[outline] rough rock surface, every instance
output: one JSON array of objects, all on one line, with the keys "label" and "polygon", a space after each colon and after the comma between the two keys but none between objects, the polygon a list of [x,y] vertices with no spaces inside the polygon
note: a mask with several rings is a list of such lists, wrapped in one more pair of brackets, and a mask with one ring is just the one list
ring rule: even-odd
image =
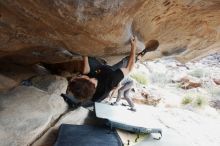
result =
[{"label": "rough rock surface", "polygon": [[140,89],[137,88],[136,90],[137,90],[133,96],[132,97],[132,101],[133,99],[134,103],[140,104],[151,105],[156,106],[160,103],[161,99],[160,95],[159,95],[157,90],[156,92],[152,89],[140,88],[139,86]]},{"label": "rough rock surface", "polygon": [[66,78],[60,76],[52,75],[46,75],[44,76],[40,76],[34,77],[31,81],[32,85],[36,87],[49,93],[50,94],[55,94],[60,95],[62,93],[66,93],[67,88],[68,84],[68,80],[67,82]]},{"label": "rough rock surface", "polygon": [[11,91],[6,93],[0,93],[0,146],[23,146],[31,144],[37,138],[48,128],[49,128],[57,118],[67,110],[67,106],[63,99],[59,96],[54,94],[50,95],[47,93],[34,87],[19,86]]},{"label": "rough rock surface", "polygon": [[43,0],[31,1],[16,0],[12,2],[9,0],[2,0],[0,3],[0,57],[6,60],[8,59],[17,63],[30,64],[40,62],[44,62],[53,63],[69,61],[74,56],[71,52],[96,56],[109,56],[123,54],[129,51],[128,39],[132,34],[137,35],[140,40],[138,44],[139,48],[143,48],[143,42],[145,43],[151,39],[158,39],[160,43],[160,50],[148,56],[152,58],[175,54],[180,59],[184,61],[203,55],[219,51],[220,41],[220,8],[220,2],[216,0],[153,0],[110,0],[106,1],[102,0],[95,0],[71,1],[61,0],[47,1]]},{"label": "rough rock surface", "polygon": [[19,65],[15,63],[10,63],[2,62],[0,61],[1,62],[0,69],[0,74],[1,74],[6,77],[19,83],[23,80],[27,79],[38,74],[39,74],[34,68],[34,66],[25,66]]},{"label": "rough rock surface", "polygon": [[86,109],[82,108],[78,108],[78,109],[69,112],[62,117],[61,118],[56,124],[52,127],[38,140],[32,145],[35,146],[52,146],[54,144],[57,137],[58,131],[59,126],[64,123],[67,124],[71,124],[80,125],[84,124],[85,119],[88,117],[89,111]]},{"label": "rough rock surface", "polygon": [[180,80],[180,87],[184,89],[190,89],[194,88],[201,87],[202,83],[199,79],[194,77],[188,76],[184,77]]},{"label": "rough rock surface", "polygon": [[89,110],[82,107],[80,107],[73,111],[71,111],[62,116],[56,124],[52,127],[37,141],[32,145],[35,146],[50,146],[54,145],[55,142],[57,137],[58,131],[59,126],[62,124],[66,124],[81,125],[85,124],[88,125],[97,125],[102,124],[102,121],[97,119],[95,116],[95,114],[90,111]]},{"label": "rough rock surface", "polygon": [[18,86],[18,83],[12,79],[0,74],[0,92],[7,91],[7,90],[12,88],[16,86],[17,84]]},{"label": "rough rock surface", "polygon": [[210,106],[219,110],[220,110],[220,100],[219,99],[215,99],[209,102],[209,104]]}]

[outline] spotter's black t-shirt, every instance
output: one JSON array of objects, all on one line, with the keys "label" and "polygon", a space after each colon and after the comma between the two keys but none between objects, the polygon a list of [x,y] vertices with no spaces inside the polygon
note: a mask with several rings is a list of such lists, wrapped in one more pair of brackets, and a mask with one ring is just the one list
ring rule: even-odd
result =
[{"label": "spotter's black t-shirt", "polygon": [[97,70],[96,69],[96,73],[91,74],[88,74],[89,77],[93,77],[97,79],[98,81],[97,88],[96,86],[96,91],[92,99],[93,102],[98,101],[102,101],[112,89],[118,85],[120,81],[124,78],[124,75],[121,69],[113,70],[108,66],[104,66]]}]

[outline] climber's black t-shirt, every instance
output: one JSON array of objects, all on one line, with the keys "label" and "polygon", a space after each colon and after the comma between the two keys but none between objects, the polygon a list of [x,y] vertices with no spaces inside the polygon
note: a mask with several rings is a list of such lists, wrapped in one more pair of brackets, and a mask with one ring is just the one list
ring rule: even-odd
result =
[{"label": "climber's black t-shirt", "polygon": [[116,70],[115,71],[111,69],[112,68],[108,66],[104,66],[97,70],[96,69],[96,73],[89,73],[88,75],[89,77],[93,77],[97,79],[98,81],[97,88],[96,86],[96,91],[92,99],[93,102],[98,101],[102,101],[109,93],[113,88],[117,86],[120,81],[124,78],[124,75],[120,68]]}]

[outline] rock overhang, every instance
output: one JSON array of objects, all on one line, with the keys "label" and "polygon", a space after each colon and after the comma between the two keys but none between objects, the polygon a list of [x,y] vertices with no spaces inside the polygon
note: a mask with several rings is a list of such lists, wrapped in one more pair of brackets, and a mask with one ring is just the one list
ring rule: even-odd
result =
[{"label": "rock overhang", "polygon": [[68,52],[74,52],[84,55],[104,57],[123,55],[129,52],[129,39],[132,35],[136,35],[140,39],[139,48],[143,48],[143,44],[152,39],[156,39],[160,41],[160,46],[158,50],[148,55],[147,58],[157,58],[168,55],[175,55],[179,60],[188,61],[197,57],[220,51],[220,33],[219,29],[220,23],[220,15],[219,2],[214,0],[200,0],[196,1],[188,0],[179,1],[167,0],[162,1],[138,0],[132,1],[120,0],[115,0],[105,1],[101,0],[67,1],[63,0],[47,1],[40,0],[34,1],[25,1],[17,0],[12,2],[7,0],[0,2],[0,58],[23,64],[34,64],[40,62],[54,63],[67,62],[73,59]]}]

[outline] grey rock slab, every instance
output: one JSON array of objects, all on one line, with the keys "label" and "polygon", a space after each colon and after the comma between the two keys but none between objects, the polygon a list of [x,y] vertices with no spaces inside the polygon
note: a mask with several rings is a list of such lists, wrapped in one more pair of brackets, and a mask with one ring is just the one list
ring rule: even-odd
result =
[{"label": "grey rock slab", "polygon": [[31,81],[33,86],[34,86],[42,90],[46,91],[50,94],[56,94],[60,95],[61,93],[65,93],[67,89],[68,83],[67,79],[63,77],[54,75],[43,75],[45,76],[40,76],[34,77]]},{"label": "grey rock slab", "polygon": [[61,124],[65,124],[82,125],[86,124],[89,125],[94,125],[101,124],[102,122],[96,118],[93,112],[89,111],[89,110],[82,107],[80,107],[76,109],[67,113],[61,117],[57,123],[52,127],[38,140],[32,145],[35,146],[53,146],[53,145],[55,142],[58,134],[58,130]]},{"label": "grey rock slab", "polygon": [[45,92],[34,87],[18,86],[18,87],[6,93],[0,93],[0,146],[23,146],[31,144],[34,140],[38,138],[46,129],[50,127],[57,118],[67,110],[67,106],[62,97],[55,94],[49,94]]}]

